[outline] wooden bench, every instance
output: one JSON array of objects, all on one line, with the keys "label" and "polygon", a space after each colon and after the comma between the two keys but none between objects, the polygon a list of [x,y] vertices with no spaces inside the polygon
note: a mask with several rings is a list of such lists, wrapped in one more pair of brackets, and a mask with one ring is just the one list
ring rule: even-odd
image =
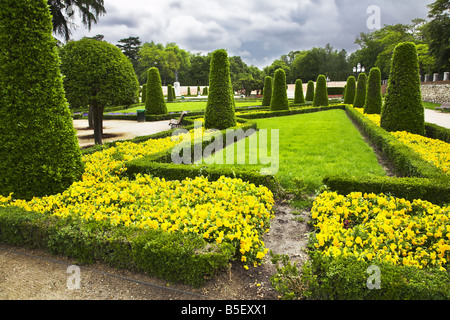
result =
[{"label": "wooden bench", "polygon": [[437,110],[450,110],[450,103],[444,103],[439,107],[434,108]]},{"label": "wooden bench", "polygon": [[187,111],[183,111],[181,114],[179,119],[178,120],[174,119],[171,119],[169,123],[169,126],[171,126],[171,129],[181,127],[181,124],[184,117],[187,113]]}]

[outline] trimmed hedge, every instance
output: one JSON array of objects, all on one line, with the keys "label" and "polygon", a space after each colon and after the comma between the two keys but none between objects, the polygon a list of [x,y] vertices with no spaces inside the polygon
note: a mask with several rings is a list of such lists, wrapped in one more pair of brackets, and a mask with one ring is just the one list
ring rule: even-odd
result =
[{"label": "trimmed hedge", "polygon": [[319,75],[317,79],[316,86],[316,90],[315,92],[313,106],[315,107],[324,106],[328,106],[329,104],[327,88],[327,84],[326,79],[324,75]]},{"label": "trimmed hedge", "polygon": [[272,79],[269,75],[265,78],[265,82],[263,90],[263,97],[262,106],[270,107],[270,105],[272,94]]},{"label": "trimmed hedge", "polygon": [[445,142],[450,143],[450,129],[445,128],[435,124],[429,123],[425,123],[425,136],[429,138],[438,139]]},{"label": "trimmed hedge", "polygon": [[345,87],[329,87],[327,88],[328,94],[329,96],[340,95],[344,95]]},{"label": "trimmed hedge", "polygon": [[[319,300],[446,300],[450,299],[450,278],[447,272],[435,270],[421,270],[408,266],[397,266],[381,261],[360,261],[355,258],[333,257],[326,257],[318,252],[312,252],[311,259],[303,273],[303,280],[307,286],[306,294],[308,299]],[[368,289],[367,285],[370,275],[367,270],[372,264],[380,268],[380,289]]]},{"label": "trimmed hedge", "polygon": [[370,193],[381,194],[390,194],[396,197],[408,200],[420,199],[428,201],[438,205],[450,204],[450,184],[439,180],[423,178],[408,178],[386,177],[361,177],[339,176],[324,177],[323,183],[332,190],[344,195],[354,192]]},{"label": "trimmed hedge", "polygon": [[158,115],[163,114],[167,114],[167,108],[162,89],[161,80],[160,76],[159,71],[156,67],[153,67],[148,70],[147,87],[147,94],[145,106],[147,115],[148,114]]},{"label": "trimmed hedge", "polygon": [[238,115],[242,119],[255,119],[268,118],[293,115],[308,113],[312,113],[320,111],[324,111],[328,110],[339,109],[345,110],[345,105],[341,104],[336,104],[338,105],[334,105],[319,107],[311,107],[313,106],[308,107],[285,110],[265,112],[266,111],[260,112],[254,112],[246,114]]},{"label": "trimmed hedge", "polygon": [[174,97],[173,93],[174,91],[173,87],[170,83],[167,87],[167,102],[172,102],[174,101]]},{"label": "trimmed hedge", "polygon": [[145,230],[138,228],[119,226],[112,226],[107,223],[74,218],[58,218],[24,210],[16,207],[0,207],[0,243],[20,246],[47,249],[51,254],[62,254],[77,260],[77,263],[91,264],[98,261],[104,262],[113,267],[129,269],[148,273],[173,282],[180,282],[195,286],[199,286],[216,273],[218,269],[227,266],[234,253],[234,248],[229,244],[209,244],[200,236],[183,234],[179,232],[167,233],[161,230]]},{"label": "trimmed hedge", "polygon": [[347,80],[345,95],[344,103],[347,104],[353,104],[355,98],[356,88],[356,80],[354,76],[350,76]]},{"label": "trimmed hedge", "polygon": [[295,104],[300,104],[305,103],[305,100],[303,92],[303,84],[301,79],[297,79],[295,83],[294,103]]},{"label": "trimmed hedge", "polygon": [[284,69],[277,69],[274,76],[272,92],[272,96],[270,106],[271,111],[282,110],[289,110],[289,104],[287,95],[286,76]]},{"label": "trimmed hedge", "polygon": [[384,106],[382,107],[380,125],[384,129],[391,132],[400,131],[405,131],[415,134],[424,135],[425,130],[424,125],[424,108],[422,102],[419,74],[419,65],[416,47],[414,43],[402,43],[396,46],[393,56],[390,74]]},{"label": "trimmed hedge", "polygon": [[365,104],[366,99],[367,87],[367,75],[364,73],[360,73],[358,77],[355,98],[353,104],[354,107],[359,108],[363,108]]},{"label": "trimmed hedge", "polygon": [[205,128],[208,129],[214,128],[215,129],[222,130],[236,125],[235,106],[234,96],[231,82],[230,71],[230,64],[226,50],[220,49],[213,52],[211,61],[210,72],[210,86],[207,104],[204,117],[205,121]]},{"label": "trimmed hedge", "polygon": [[42,196],[59,193],[81,178],[84,168],[78,143],[63,85],[63,78],[59,67],[60,63],[56,42],[52,35],[52,19],[46,0],[22,1],[4,0],[0,4],[0,173],[0,194],[7,196],[12,192],[15,198],[30,199],[34,196]]},{"label": "trimmed hedge", "polygon": [[142,94],[141,103],[144,103],[145,105],[147,94],[147,84],[143,84],[142,89]]},{"label": "trimmed hedge", "polygon": [[307,93],[306,91],[305,101],[314,101],[314,90],[315,92],[314,86],[314,82],[311,80],[310,80],[307,85]]},{"label": "trimmed hedge", "polygon": [[381,83],[381,73],[380,69],[375,67],[370,70],[368,81],[367,89],[366,98],[364,106],[364,113],[369,114],[380,114],[382,106]]}]

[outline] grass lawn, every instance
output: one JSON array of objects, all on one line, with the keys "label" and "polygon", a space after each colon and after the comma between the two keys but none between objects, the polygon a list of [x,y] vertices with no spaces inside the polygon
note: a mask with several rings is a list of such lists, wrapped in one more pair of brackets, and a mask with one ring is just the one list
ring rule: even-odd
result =
[{"label": "grass lawn", "polygon": [[[382,176],[386,175],[371,147],[367,145],[358,131],[342,110],[333,110],[308,114],[256,120],[259,129],[279,129],[279,168],[276,174],[283,186],[288,189],[295,188],[294,178],[301,180],[308,191],[312,192],[321,187],[323,177],[334,174],[363,175],[371,175]],[[249,149],[248,137],[246,143],[246,165],[238,165],[247,169],[259,169],[263,165],[249,165],[249,155],[260,154],[266,154],[266,148],[257,149],[253,146]],[[237,155],[237,143],[224,149],[224,163],[226,163],[226,153],[228,148],[235,148],[235,159]],[[213,166],[220,166],[229,164],[213,164]],[[270,144],[270,133],[268,139]]]},{"label": "grass lawn", "polygon": [[[169,112],[195,111],[204,110],[206,109],[207,102],[205,98],[205,101],[191,101],[187,100],[180,102],[166,103],[168,111]],[[261,106],[262,102],[261,100],[257,101],[236,101],[236,108],[242,107],[251,106]],[[141,105],[130,108],[125,110],[113,111],[116,113],[136,113],[140,109],[145,109],[145,106],[141,104]]]},{"label": "grass lawn", "polygon": [[442,105],[438,103],[424,102],[423,101],[423,105],[425,109],[435,110],[436,107],[440,107]]}]

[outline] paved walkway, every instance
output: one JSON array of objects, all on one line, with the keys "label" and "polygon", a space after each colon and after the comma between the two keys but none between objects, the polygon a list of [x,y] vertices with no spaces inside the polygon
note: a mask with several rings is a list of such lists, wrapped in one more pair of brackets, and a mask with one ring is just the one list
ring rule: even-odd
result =
[{"label": "paved walkway", "polygon": [[[142,136],[154,134],[160,132],[169,130],[170,128],[169,124],[170,120],[165,121],[147,122],[141,122],[125,120],[104,120],[103,122],[105,138],[102,140],[105,142],[117,140],[122,140],[131,139],[138,136]],[[79,119],[74,121],[74,126],[77,131],[80,147],[86,147],[94,145],[93,129],[87,129],[88,125],[88,119]]]},{"label": "paved walkway", "polygon": [[431,123],[433,123],[446,128],[450,129],[450,113],[439,112],[434,110],[426,109],[425,110],[425,121]]}]

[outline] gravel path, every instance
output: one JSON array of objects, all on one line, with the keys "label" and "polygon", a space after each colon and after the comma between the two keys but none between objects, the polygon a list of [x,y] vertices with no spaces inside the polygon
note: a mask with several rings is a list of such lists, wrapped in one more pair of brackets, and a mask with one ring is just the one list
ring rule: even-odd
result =
[{"label": "gravel path", "polygon": [[446,128],[450,129],[450,113],[439,112],[434,110],[426,109],[425,110],[425,121],[431,123],[433,123]]}]

